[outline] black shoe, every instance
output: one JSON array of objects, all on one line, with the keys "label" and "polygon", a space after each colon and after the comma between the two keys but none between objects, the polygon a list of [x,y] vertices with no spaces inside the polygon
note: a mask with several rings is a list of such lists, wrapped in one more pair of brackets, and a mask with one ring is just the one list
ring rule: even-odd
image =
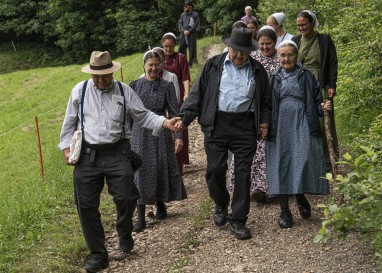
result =
[{"label": "black shoe", "polygon": [[84,268],[86,271],[87,272],[94,273],[106,268],[109,264],[109,260],[106,258],[93,257],[93,258],[86,263],[84,267]]},{"label": "black shoe", "polygon": [[134,241],[132,237],[133,236],[129,236],[129,238],[125,239],[120,239],[119,243],[119,247],[122,252],[126,253],[130,253],[131,251],[134,247]]},{"label": "black shoe", "polygon": [[267,203],[267,198],[268,200],[266,193],[259,190],[255,190],[255,191],[251,193],[251,198],[257,202],[262,204]]},{"label": "black shoe", "polygon": [[156,219],[158,220],[162,220],[166,218],[167,216],[167,207],[165,203],[163,202],[156,202],[156,209],[157,207],[156,215]]},{"label": "black shoe", "polygon": [[133,228],[133,232],[134,232],[138,233],[144,231],[142,230],[146,229],[146,223],[145,221],[143,222],[139,221],[135,224],[134,224]]},{"label": "black shoe", "polygon": [[220,226],[221,226],[225,225],[227,221],[226,218],[228,214],[228,212],[227,208],[219,207],[221,206],[216,206],[214,210],[214,214],[213,217],[215,225]]},{"label": "black shoe", "polygon": [[291,211],[288,209],[282,209],[281,212],[280,217],[278,222],[280,227],[283,228],[288,228],[292,227],[293,223],[293,217]]},{"label": "black shoe", "polygon": [[239,240],[244,240],[248,239],[252,237],[249,229],[243,223],[239,222],[229,221],[232,233],[233,233],[235,238]]},{"label": "black shoe", "polygon": [[305,219],[309,219],[311,216],[311,207],[309,202],[304,195],[296,195],[296,199],[298,207],[301,217]]}]

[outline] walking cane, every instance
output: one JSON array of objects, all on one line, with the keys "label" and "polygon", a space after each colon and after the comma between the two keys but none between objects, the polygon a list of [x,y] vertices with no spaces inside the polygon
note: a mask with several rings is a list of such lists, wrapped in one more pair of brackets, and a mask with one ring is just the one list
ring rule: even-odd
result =
[{"label": "walking cane", "polygon": [[[324,110],[324,117],[325,133],[329,152],[330,160],[332,167],[333,180],[335,184],[336,183],[337,171],[337,166],[336,161],[337,163],[337,157],[334,148],[333,137],[332,133],[333,131],[331,127],[331,120],[330,111]],[[344,198],[343,194],[340,194],[339,200],[340,204],[343,204],[344,200]],[[326,99],[332,102],[333,102],[333,97],[329,97]],[[332,105],[333,108],[333,103]]]}]

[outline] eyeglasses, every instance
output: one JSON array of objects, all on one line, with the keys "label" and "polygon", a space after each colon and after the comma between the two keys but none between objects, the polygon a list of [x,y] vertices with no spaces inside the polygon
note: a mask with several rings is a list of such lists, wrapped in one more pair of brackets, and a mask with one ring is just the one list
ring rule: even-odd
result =
[{"label": "eyeglasses", "polygon": [[293,53],[289,53],[287,54],[279,54],[279,59],[285,59],[289,58],[290,59],[294,57],[295,56],[297,55]]},{"label": "eyeglasses", "polygon": [[305,23],[303,24],[297,24],[297,28],[305,28],[308,24],[309,26],[309,23]]},{"label": "eyeglasses", "polygon": [[232,48],[231,48],[234,55],[238,55],[239,53],[243,56],[247,56],[251,53],[249,52],[239,51]]},{"label": "eyeglasses", "polygon": [[155,68],[153,67],[158,68],[159,68],[163,65],[160,63],[158,64],[147,64],[145,65],[149,67],[147,68]]}]

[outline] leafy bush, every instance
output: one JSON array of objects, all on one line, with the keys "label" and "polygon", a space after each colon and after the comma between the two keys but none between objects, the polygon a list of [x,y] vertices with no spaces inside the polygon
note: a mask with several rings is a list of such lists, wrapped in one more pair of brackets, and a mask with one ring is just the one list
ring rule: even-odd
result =
[{"label": "leafy bush", "polygon": [[[350,154],[345,154],[345,161],[338,163],[348,165],[353,169],[345,176],[338,175],[335,185],[335,190],[344,195],[347,202],[344,204],[337,205],[333,197],[330,198],[327,205],[320,205],[324,212],[324,220],[319,233],[315,238],[315,242],[326,241],[331,237],[331,230],[335,231],[339,239],[345,239],[350,232],[374,233],[376,237],[382,238],[382,220],[380,216],[382,215],[382,151],[378,151],[362,146],[363,153],[354,159]],[[381,250],[377,250],[377,254],[382,254]]]}]

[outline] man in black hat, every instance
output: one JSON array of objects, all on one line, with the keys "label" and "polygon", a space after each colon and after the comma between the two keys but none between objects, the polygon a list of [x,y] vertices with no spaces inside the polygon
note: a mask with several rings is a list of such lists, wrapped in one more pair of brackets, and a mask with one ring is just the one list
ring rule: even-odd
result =
[{"label": "man in black hat", "polygon": [[[121,63],[112,61],[109,52],[94,51],[91,55],[89,64],[81,68],[82,72],[91,74],[91,78],[87,81],[80,82],[73,89],[70,96],[60,136],[59,148],[63,153],[66,164],[74,166],[73,175],[75,200],[84,236],[92,257],[83,268],[88,272],[96,272],[109,266],[108,254],[105,244],[105,236],[99,209],[100,201],[100,196],[106,180],[108,191],[113,197],[117,212],[116,227],[119,237],[119,246],[122,252],[128,253],[134,248],[134,241],[131,235],[133,228],[132,219],[139,193],[133,181],[133,166],[134,162],[130,156],[130,144],[129,139],[131,134],[129,122],[131,117],[139,125],[149,129],[153,129],[153,134],[157,134],[164,128],[174,129],[176,118],[169,120],[146,109],[136,93],[128,85],[116,81],[112,74],[121,68]],[[77,129],[82,131],[82,147],[79,160],[74,163],[71,159],[70,140]]]},{"label": "man in black hat", "polygon": [[[228,221],[232,231],[237,239],[243,240],[251,237],[250,231],[245,225],[250,208],[250,180],[251,164],[256,150],[257,138],[266,138],[271,112],[271,98],[269,89],[267,72],[259,62],[249,57],[250,52],[257,49],[256,43],[252,38],[251,31],[245,28],[234,27],[230,37],[223,37],[223,41],[228,47],[228,52],[213,57],[208,60],[187,99],[183,104],[180,113],[182,120],[177,122],[176,128],[180,129],[188,125],[197,117],[202,130],[205,136],[204,143],[207,159],[207,165],[206,178],[210,196],[215,201],[214,218],[215,225],[222,226]],[[228,207],[230,199],[226,184],[226,179],[228,148],[235,156],[235,184],[231,206],[231,214],[228,214]]]},{"label": "man in black hat", "polygon": [[197,46],[196,48],[197,35],[200,25],[199,14],[192,10],[194,6],[193,1],[187,0],[184,3],[184,11],[181,16],[178,22],[178,25],[180,33],[180,38],[178,51],[181,53],[186,55],[187,47],[189,51],[189,65],[191,66],[197,63]]}]

